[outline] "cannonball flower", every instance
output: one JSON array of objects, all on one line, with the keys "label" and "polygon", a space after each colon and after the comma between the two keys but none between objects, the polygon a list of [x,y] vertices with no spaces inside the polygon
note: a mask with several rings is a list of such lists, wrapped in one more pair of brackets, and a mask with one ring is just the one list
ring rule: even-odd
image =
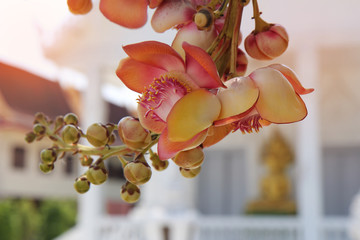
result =
[{"label": "cannonball flower", "polygon": [[[151,22],[153,29],[157,32],[161,33],[173,27],[179,29],[172,43],[172,47],[184,57],[185,53],[182,47],[182,43],[186,41],[190,44],[200,47],[205,50],[209,47],[220,31],[223,27],[224,19],[223,17],[215,20],[213,19],[208,23],[205,16],[209,16],[213,13],[205,7],[211,0],[164,0],[157,8],[152,18]],[[196,15],[200,15],[200,17],[196,17]]]},{"label": "cannonball flower", "polygon": [[270,60],[275,58],[281,55],[286,50],[288,45],[289,39],[288,35],[284,27],[278,24],[270,24],[268,28],[262,31],[258,32],[254,31],[249,35],[245,38],[244,45],[247,53],[253,58],[260,60]]},{"label": "cannonball flower", "polygon": [[117,75],[128,88],[141,94],[138,100],[138,116],[141,123],[145,128],[155,133],[161,134],[158,143],[158,153],[161,161],[172,157],[178,152],[184,150],[191,149],[198,146],[204,141],[207,136],[208,130],[213,124],[214,120],[218,119],[220,111],[220,101],[212,90],[223,86],[214,63],[208,54],[200,48],[184,42],[183,47],[185,54],[185,60],[172,48],[166,44],[154,41],[147,41],[122,47],[129,57],[122,60],[119,65],[116,71]]},{"label": "cannonball flower", "polygon": [[[131,28],[137,28],[141,27],[146,23],[147,19],[147,10],[148,6],[151,8],[156,8],[163,0],[100,0],[99,8],[103,15],[109,20],[124,27]],[[92,6],[92,0],[66,0],[70,11],[75,14],[86,14],[91,10]]]},{"label": "cannonball flower", "polygon": [[274,123],[280,124],[285,123],[290,123],[299,121],[303,119],[307,116],[307,110],[305,104],[299,95],[311,93],[314,89],[306,89],[302,86],[294,72],[289,68],[283,65],[278,64],[274,64],[267,67],[258,69],[253,72],[247,77],[236,77],[226,82],[227,89],[220,89],[217,95],[221,103],[221,112],[218,120],[214,122],[214,126],[219,126],[232,124],[235,130],[239,129],[244,133],[251,133],[254,129],[257,133],[261,127]]}]

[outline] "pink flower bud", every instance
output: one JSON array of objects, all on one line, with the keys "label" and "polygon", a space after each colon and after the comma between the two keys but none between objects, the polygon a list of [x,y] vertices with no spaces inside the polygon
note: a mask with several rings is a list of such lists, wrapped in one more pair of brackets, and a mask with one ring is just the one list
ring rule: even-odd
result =
[{"label": "pink flower bud", "polygon": [[264,31],[258,32],[253,31],[250,35],[247,36],[244,43],[246,51],[251,57],[260,60],[270,60],[279,56],[287,49],[289,39],[285,28],[278,24],[271,24],[269,28]]},{"label": "pink flower bud", "polygon": [[121,119],[118,124],[118,129],[119,135],[121,139],[128,147],[136,150],[141,149],[145,147],[150,143],[151,139],[150,132],[143,127],[142,126],[138,120],[132,117],[128,116]]}]

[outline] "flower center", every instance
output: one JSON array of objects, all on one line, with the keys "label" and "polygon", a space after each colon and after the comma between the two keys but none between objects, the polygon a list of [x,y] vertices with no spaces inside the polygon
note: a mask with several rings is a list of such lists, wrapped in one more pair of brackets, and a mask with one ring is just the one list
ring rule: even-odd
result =
[{"label": "flower center", "polygon": [[191,91],[190,87],[175,78],[164,75],[159,78],[156,78],[152,84],[148,86],[139,98],[138,102],[141,106],[147,109],[146,116],[150,116],[158,120],[166,121],[168,115],[174,104],[185,95]]},{"label": "flower center", "polygon": [[232,131],[240,130],[243,134],[248,133],[252,133],[254,129],[256,133],[257,132],[263,127],[259,121],[263,119],[261,117],[259,114],[255,114],[242,119],[238,121],[233,123],[235,126],[234,130]]}]

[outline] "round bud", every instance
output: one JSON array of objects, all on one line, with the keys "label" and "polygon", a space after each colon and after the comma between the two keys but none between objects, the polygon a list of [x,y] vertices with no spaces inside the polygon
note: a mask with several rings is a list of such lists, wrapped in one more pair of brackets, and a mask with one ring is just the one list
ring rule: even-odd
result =
[{"label": "round bud", "polygon": [[108,173],[106,169],[97,165],[95,166],[90,166],[86,173],[86,176],[89,181],[93,184],[95,185],[99,185],[103,183],[107,180],[108,176]]},{"label": "round bud", "polygon": [[33,131],[37,136],[41,136],[45,134],[46,132],[46,127],[43,125],[39,123],[35,124],[33,127]]},{"label": "round bud", "polygon": [[201,167],[196,168],[192,169],[188,169],[180,167],[180,173],[181,173],[183,177],[189,178],[193,178],[197,176],[200,172],[201,171]]},{"label": "round bud", "polygon": [[90,183],[86,177],[87,176],[82,176],[78,178],[76,178],[74,185],[75,190],[79,193],[82,194],[86,192],[90,189]]},{"label": "round bud", "polygon": [[90,166],[93,162],[93,158],[89,156],[84,155],[80,157],[80,162],[82,166]]},{"label": "round bud", "polygon": [[65,123],[64,118],[63,116],[57,116],[55,120],[54,126],[54,130],[57,131],[58,131],[63,127]]},{"label": "round bud", "polygon": [[132,117],[128,116],[121,119],[118,124],[118,129],[119,135],[122,141],[130,148],[136,150],[142,149],[147,146],[150,142],[151,141],[151,137],[150,132],[143,127],[138,120]]},{"label": "round bud", "polygon": [[76,115],[73,113],[69,113],[64,116],[64,121],[66,125],[78,125],[78,119],[77,115]]},{"label": "round bud", "polygon": [[61,135],[62,133],[62,138],[65,143],[68,144],[76,144],[79,140],[81,136],[80,132],[79,131],[75,126],[71,125],[66,125],[63,129]]},{"label": "round bud", "polygon": [[28,143],[32,143],[36,138],[36,134],[34,132],[30,132],[26,134],[25,141]]},{"label": "round bud", "polygon": [[67,4],[70,12],[74,14],[85,14],[89,12],[92,8],[92,1],[90,0],[67,0]]},{"label": "round bud", "polygon": [[202,164],[204,159],[204,155],[203,151],[201,147],[196,147],[196,148],[184,151],[179,152],[173,159],[174,163],[180,167],[188,169],[198,168]]},{"label": "round bud", "polygon": [[40,170],[44,173],[46,173],[46,174],[51,172],[54,168],[54,164],[50,164],[42,163],[39,165]]},{"label": "round bud", "polygon": [[214,18],[213,11],[210,9],[205,7],[200,9],[199,9],[197,13],[194,16],[194,21],[198,28],[198,29],[202,30],[206,30],[211,28],[214,22]]},{"label": "round bud", "polygon": [[150,156],[150,160],[152,161],[152,165],[157,171],[161,171],[165,170],[168,166],[169,165],[169,161],[167,160],[164,161],[160,160],[158,154],[154,153],[153,152]]},{"label": "round bud", "polygon": [[103,125],[98,123],[94,123],[88,127],[86,134],[86,137],[89,143],[94,146],[96,147],[100,147],[105,145],[108,143],[109,139],[109,133],[107,128]]},{"label": "round bud", "polygon": [[141,185],[149,181],[151,177],[152,173],[151,169],[148,165],[147,163],[139,161],[135,161],[127,164],[124,168],[124,175],[127,180],[132,183],[136,185]]},{"label": "round bud", "polygon": [[34,124],[39,123],[44,124],[44,125],[48,123],[48,121],[47,117],[44,113],[40,112],[37,112],[35,115]]},{"label": "round bud", "polygon": [[40,154],[41,160],[44,164],[52,164],[56,161],[57,157],[57,153],[54,149],[50,148],[46,149],[43,149]]},{"label": "round bud", "polygon": [[122,186],[121,191],[121,198],[125,201],[129,203],[133,203],[138,201],[140,197],[140,188],[134,184],[130,183],[131,182],[127,182]]}]

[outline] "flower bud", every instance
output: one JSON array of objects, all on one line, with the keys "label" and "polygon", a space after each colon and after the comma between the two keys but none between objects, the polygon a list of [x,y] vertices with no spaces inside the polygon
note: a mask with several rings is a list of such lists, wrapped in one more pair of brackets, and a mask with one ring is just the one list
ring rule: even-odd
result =
[{"label": "flower bud", "polygon": [[204,159],[204,155],[203,151],[201,147],[197,147],[195,148],[177,153],[173,160],[177,166],[187,169],[191,169],[198,168],[202,164]]},{"label": "flower bud", "polygon": [[255,33],[254,31],[246,38],[244,43],[246,51],[251,57],[260,60],[270,60],[279,56],[287,49],[289,39],[285,28],[280,25],[276,24],[269,24],[269,28],[268,28],[263,31]]},{"label": "flower bud", "polygon": [[141,185],[149,181],[151,177],[152,173],[151,169],[148,164],[144,161],[142,161],[136,160],[136,161],[128,163],[124,168],[124,175],[127,180],[132,183],[136,185]]},{"label": "flower bud", "polygon": [[85,155],[84,155],[80,157],[80,162],[82,166],[90,166],[93,162],[93,158],[89,156]]},{"label": "flower bud", "polygon": [[89,12],[92,8],[92,1],[90,0],[67,0],[67,4],[69,9],[71,13],[76,14],[85,14]]},{"label": "flower bud", "polygon": [[55,132],[59,131],[65,124],[64,117],[62,116],[57,116],[55,120],[54,127]]},{"label": "flower bud", "polygon": [[98,165],[94,165],[96,166],[90,166],[86,173],[86,176],[89,181],[93,184],[95,185],[99,185],[103,183],[107,180],[108,176],[108,173],[106,169]]},{"label": "flower bud", "polygon": [[194,16],[194,18],[193,18],[196,25],[199,30],[210,30],[214,23],[214,15],[212,10],[206,7],[202,7],[204,8],[200,8]]},{"label": "flower bud", "polygon": [[94,146],[96,147],[100,147],[105,145],[108,143],[109,139],[109,133],[107,128],[103,125],[98,123],[94,123],[88,127],[86,134],[86,137],[89,143]]},{"label": "flower bud", "polygon": [[78,124],[78,119],[77,115],[76,115],[73,113],[69,113],[64,116],[64,121],[66,125],[73,125],[77,126]]},{"label": "flower bud", "polygon": [[134,184],[130,183],[131,182],[127,182],[122,186],[121,191],[121,198],[125,201],[129,203],[133,203],[139,200],[140,196],[140,188]]},{"label": "flower bud", "polygon": [[192,169],[188,169],[180,167],[180,173],[181,173],[183,177],[189,178],[193,178],[197,176],[200,173],[201,169],[201,165],[200,167]]},{"label": "flower bud", "polygon": [[40,170],[44,173],[46,174],[51,172],[54,168],[54,164],[50,164],[42,163],[39,165]]},{"label": "flower bud", "polygon": [[122,141],[130,148],[136,150],[142,149],[147,146],[150,142],[151,141],[151,137],[150,132],[143,127],[137,119],[128,116],[121,119],[118,124],[118,129],[119,135]]},{"label": "flower bud", "polygon": [[43,149],[40,154],[41,160],[44,164],[52,164],[56,161],[57,157],[57,153],[54,148],[50,148],[46,149]]},{"label": "flower bud", "polygon": [[87,178],[86,176],[82,176],[78,178],[76,178],[74,185],[75,190],[79,193],[82,194],[86,192],[90,189],[90,183]]},{"label": "flower bud", "polygon": [[43,113],[41,112],[37,112],[35,115],[34,124],[39,123],[44,125],[48,124],[48,120],[47,116]]},{"label": "flower bud", "polygon": [[81,135],[79,131],[75,126],[71,125],[66,125],[63,129],[61,134],[62,136],[63,141],[67,144],[76,144],[79,140],[81,136]]},{"label": "flower bud", "polygon": [[154,153],[151,153],[150,156],[150,160],[152,161],[152,165],[157,171],[161,171],[165,170],[168,166],[169,165],[169,161],[168,160],[164,160],[164,161],[159,158],[158,154]]},{"label": "flower bud", "polygon": [[45,134],[46,132],[46,127],[43,125],[39,123],[35,124],[33,127],[33,131],[37,136],[41,136]]},{"label": "flower bud", "polygon": [[27,133],[25,137],[25,141],[28,143],[32,143],[36,138],[36,134],[34,132],[30,132],[28,133]]}]

